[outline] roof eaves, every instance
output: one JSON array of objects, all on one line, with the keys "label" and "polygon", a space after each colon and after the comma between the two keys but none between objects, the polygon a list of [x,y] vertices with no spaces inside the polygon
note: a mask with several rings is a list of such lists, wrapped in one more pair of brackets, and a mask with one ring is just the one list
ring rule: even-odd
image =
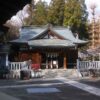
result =
[{"label": "roof eaves", "polygon": [[29,43],[25,40],[17,39],[15,40],[9,41],[9,43],[19,43],[25,44]]},{"label": "roof eaves", "polygon": [[80,44],[81,45],[82,44],[86,44],[90,42],[88,41],[77,39],[75,39],[77,40],[73,43],[76,44]]},{"label": "roof eaves", "polygon": [[28,41],[28,45],[36,47],[42,47],[40,46],[45,47],[49,46],[52,47],[59,47],[57,46],[64,47],[75,47],[75,43],[74,45],[71,41],[56,39],[44,39],[40,40],[36,40]]}]

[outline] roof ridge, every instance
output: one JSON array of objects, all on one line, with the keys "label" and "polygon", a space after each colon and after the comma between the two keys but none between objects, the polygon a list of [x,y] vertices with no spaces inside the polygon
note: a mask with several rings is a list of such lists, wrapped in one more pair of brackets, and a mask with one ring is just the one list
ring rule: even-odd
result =
[{"label": "roof ridge", "polygon": [[47,28],[47,25],[42,26],[44,25],[24,25],[26,26],[22,26],[22,28]]}]

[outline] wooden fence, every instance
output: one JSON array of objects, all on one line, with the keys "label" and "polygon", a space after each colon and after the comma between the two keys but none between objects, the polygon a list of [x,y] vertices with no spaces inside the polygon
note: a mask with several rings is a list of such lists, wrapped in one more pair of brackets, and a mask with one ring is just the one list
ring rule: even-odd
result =
[{"label": "wooden fence", "polygon": [[83,61],[77,60],[77,68],[79,72],[80,72],[82,76],[100,76],[100,61]]}]

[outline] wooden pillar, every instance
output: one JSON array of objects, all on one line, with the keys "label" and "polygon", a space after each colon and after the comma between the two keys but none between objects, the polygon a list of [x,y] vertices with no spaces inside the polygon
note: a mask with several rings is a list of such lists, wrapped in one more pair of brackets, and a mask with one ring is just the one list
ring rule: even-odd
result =
[{"label": "wooden pillar", "polygon": [[51,57],[51,64],[50,65],[52,66],[50,66],[52,70],[53,66],[53,62]]},{"label": "wooden pillar", "polygon": [[46,69],[48,69],[48,58],[46,56]]},{"label": "wooden pillar", "polygon": [[55,66],[56,64],[56,69],[58,69],[58,61],[56,59],[56,63]]},{"label": "wooden pillar", "polygon": [[8,67],[8,53],[6,53],[6,67]]},{"label": "wooden pillar", "polygon": [[66,55],[64,55],[64,59],[63,64],[64,69],[67,69],[67,60]]}]

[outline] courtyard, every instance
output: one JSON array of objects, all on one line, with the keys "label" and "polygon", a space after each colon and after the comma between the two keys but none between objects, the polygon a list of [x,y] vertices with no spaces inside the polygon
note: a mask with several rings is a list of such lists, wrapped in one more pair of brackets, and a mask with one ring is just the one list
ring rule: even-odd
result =
[{"label": "courtyard", "polygon": [[[57,99],[58,100],[90,100],[99,100],[100,98],[100,79],[94,78],[96,79],[90,78],[81,78],[73,79],[62,78],[61,77],[57,78],[45,79],[41,78],[26,80],[0,80],[0,93],[2,100],[53,100]],[[5,97],[4,98],[4,99],[2,97],[2,92]]]}]

